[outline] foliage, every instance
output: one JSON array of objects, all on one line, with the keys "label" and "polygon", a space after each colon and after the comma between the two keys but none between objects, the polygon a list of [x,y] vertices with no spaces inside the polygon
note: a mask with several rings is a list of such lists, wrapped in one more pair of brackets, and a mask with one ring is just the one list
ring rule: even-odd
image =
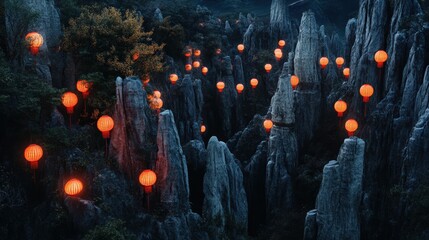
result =
[{"label": "foliage", "polygon": [[[159,52],[162,50],[162,45],[151,43],[151,38],[152,32],[146,32],[142,31],[143,18],[137,15],[137,13],[128,10],[122,13],[117,9],[113,7],[106,8],[99,10],[95,6],[91,7],[84,7],[79,17],[69,21],[69,26],[65,29],[63,46],[65,50],[70,51],[80,60],[89,63],[98,62],[98,70],[104,69],[108,71],[120,73],[125,76],[147,74],[153,72],[158,72],[162,70],[161,56]],[[139,60],[134,62],[131,56],[135,53],[139,53]]]},{"label": "foliage", "polygon": [[88,106],[93,112],[91,118],[95,120],[101,115],[106,114],[111,114],[116,100],[116,94],[115,79],[111,78],[106,79],[101,72],[94,72],[92,73],[85,74],[81,76],[81,79],[86,79],[91,85],[90,96],[88,99]]},{"label": "foliage", "polygon": [[406,239],[423,239],[418,236],[429,229],[429,217],[427,213],[429,212],[429,185],[427,181],[425,183],[419,184],[416,190],[409,194],[409,205],[406,211],[408,213],[405,222],[404,227]]},{"label": "foliage", "polygon": [[182,50],[184,47],[184,42],[186,38],[185,33],[183,26],[179,23],[172,25],[170,17],[165,17],[162,22],[156,24],[154,30],[153,34],[153,38],[156,42],[161,43],[165,43],[165,52],[170,56],[178,58],[182,54]]},{"label": "foliage", "polygon": [[136,239],[136,236],[128,231],[124,225],[126,224],[121,220],[110,220],[105,224],[101,226],[96,227],[87,234],[85,235],[83,239],[86,240],[103,240],[107,239],[114,240],[127,240]]}]

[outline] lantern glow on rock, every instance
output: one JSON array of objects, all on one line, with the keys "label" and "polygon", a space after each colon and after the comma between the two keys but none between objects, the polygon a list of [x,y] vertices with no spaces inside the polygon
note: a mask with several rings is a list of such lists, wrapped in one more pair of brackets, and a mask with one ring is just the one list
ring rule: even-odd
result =
[{"label": "lantern glow on rock", "polygon": [[97,127],[101,132],[104,139],[110,138],[110,131],[113,129],[114,125],[114,121],[111,117],[107,115],[104,115],[100,117],[97,122]]},{"label": "lantern glow on rock", "polygon": [[156,183],[157,177],[154,171],[147,169],[143,171],[142,171],[140,175],[139,176],[139,181],[140,183],[144,188],[145,193],[151,193],[152,191],[152,186]]},{"label": "lantern glow on rock", "polygon": [[336,59],[336,63],[338,68],[341,68],[345,61],[344,58],[340,57],[337,57]]},{"label": "lantern glow on rock", "polygon": [[387,60],[388,59],[388,55],[384,50],[380,50],[376,52],[374,56],[374,60],[376,61],[378,69],[379,68],[383,68],[384,64]]},{"label": "lantern glow on rock", "polygon": [[225,87],[225,83],[221,81],[217,83],[216,86],[218,90],[218,92],[222,92]]},{"label": "lantern glow on rock", "polygon": [[347,109],[347,104],[346,102],[342,100],[339,100],[335,102],[334,107],[335,111],[337,112],[337,116],[340,117],[342,117],[344,113]]},{"label": "lantern glow on rock", "polygon": [[258,84],[258,80],[256,78],[252,78],[250,81],[250,84],[253,90],[254,89],[256,88]]},{"label": "lantern glow on rock", "polygon": [[40,145],[34,144],[30,144],[24,151],[24,156],[26,160],[30,163],[31,169],[37,169],[38,167],[38,161],[42,158],[43,154],[43,150]]},{"label": "lantern glow on rock", "polygon": [[358,129],[358,123],[357,121],[353,119],[350,119],[346,121],[345,126],[346,131],[347,129],[348,135],[349,137],[353,136],[355,131]]},{"label": "lantern glow on rock", "polygon": [[68,180],[64,187],[64,192],[69,196],[75,196],[82,192],[83,190],[83,183],[78,179],[75,178]]},{"label": "lantern glow on rock", "polygon": [[292,85],[293,90],[295,90],[299,83],[299,79],[296,75],[292,75],[290,79],[291,87]]},{"label": "lantern glow on rock", "polygon": [[36,55],[39,53],[39,49],[43,44],[43,39],[42,35],[36,32],[29,32],[25,37],[25,41],[32,55]]},{"label": "lantern glow on rock", "polygon": [[344,68],[343,70],[343,74],[346,79],[348,79],[350,76],[350,68]]},{"label": "lantern glow on rock", "polygon": [[173,84],[171,85],[175,85],[178,80],[178,75],[176,74],[170,74],[169,78],[171,83]]},{"label": "lantern glow on rock", "polygon": [[329,63],[329,59],[327,57],[323,57],[321,58],[320,58],[319,62],[322,69],[325,69],[326,67]]},{"label": "lantern glow on rock", "polygon": [[62,96],[61,100],[63,105],[66,107],[67,111],[68,114],[72,114],[74,110],[74,108],[77,104],[78,103],[78,99],[77,95],[72,92],[65,92]]},{"label": "lantern glow on rock", "polygon": [[272,69],[272,65],[270,64],[265,64],[264,68],[267,73],[271,73],[270,72]]},{"label": "lantern glow on rock", "polygon": [[240,94],[241,94],[244,89],[244,85],[242,84],[238,84],[236,85],[236,89],[239,95]]},{"label": "lantern glow on rock", "polygon": [[360,94],[363,98],[363,102],[365,103],[369,102],[370,98],[373,94],[374,92],[374,88],[369,84],[366,84],[362,85],[359,92],[360,92]]},{"label": "lantern glow on rock", "polygon": [[89,94],[89,83],[85,80],[78,80],[76,84],[76,87],[78,91],[82,93],[83,99],[87,99],[87,98]]},{"label": "lantern glow on rock", "polygon": [[268,119],[266,119],[263,123],[264,128],[268,134],[270,132],[273,126],[273,124],[272,120]]},{"label": "lantern glow on rock", "polygon": [[243,53],[243,52],[245,48],[245,46],[243,44],[239,44],[237,47],[237,49],[239,53]]},{"label": "lantern glow on rock", "polygon": [[207,67],[203,67],[202,70],[201,70],[203,75],[206,76],[208,72],[208,68]]}]

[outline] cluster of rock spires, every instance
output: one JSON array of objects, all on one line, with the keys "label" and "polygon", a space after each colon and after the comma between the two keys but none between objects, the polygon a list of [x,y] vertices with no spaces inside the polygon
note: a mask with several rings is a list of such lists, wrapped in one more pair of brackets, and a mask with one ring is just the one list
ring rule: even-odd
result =
[{"label": "cluster of rock spires", "polygon": [[[273,0],[271,7],[270,31],[272,40],[287,37],[290,44],[288,58],[280,71],[274,74],[276,87],[267,115],[275,123],[268,137],[261,127],[264,117],[257,114],[245,129],[241,111],[242,100],[233,87],[238,83],[244,83],[246,60],[236,55],[233,62],[229,56],[211,61],[215,74],[208,76],[204,82],[192,75],[184,75],[175,87],[166,90],[166,95],[175,97],[166,101],[168,109],[158,115],[149,109],[140,79],[133,77],[116,79],[115,127],[112,133],[110,156],[117,160],[122,172],[131,179],[136,179],[138,169],[153,168],[159,177],[151,200],[164,215],[162,220],[142,211],[138,216],[143,223],[141,239],[219,239],[226,235],[231,239],[242,239],[257,226],[295,207],[293,179],[299,159],[331,110],[333,102],[341,97],[351,101],[349,115],[363,123],[358,138],[349,138],[344,141],[336,161],[331,161],[323,168],[323,178],[314,210],[309,211],[305,220],[304,239],[396,239],[412,222],[412,215],[416,206],[410,197],[427,181],[429,138],[429,68],[427,64],[427,40],[428,26],[419,24],[417,17],[423,13],[417,0],[395,0],[391,8],[387,0],[362,0],[358,17],[346,23],[345,44],[341,44],[338,35],[327,37],[323,26],[318,27],[314,14],[310,11],[303,14],[296,40],[285,1]],[[32,27],[47,37],[44,46],[49,54],[39,57],[36,67],[42,78],[54,85],[69,86],[74,81],[73,64],[69,57],[55,51],[60,39],[59,15],[52,0],[38,1],[27,0],[23,3],[41,14],[41,19]],[[65,204],[77,222],[84,219],[79,226],[84,228],[96,223],[103,213],[94,203],[81,199],[66,199]],[[204,101],[211,97],[216,108],[206,119],[217,122],[223,139],[230,139],[226,144],[212,136],[206,149],[199,130],[204,110]],[[240,29],[245,44],[253,54],[260,48],[252,17],[240,15]],[[323,55],[332,60],[341,55],[345,57],[345,65],[351,67],[351,79],[342,85],[335,65],[331,63],[322,72],[318,66],[318,59]],[[362,106],[358,88],[364,83],[370,83],[377,89],[368,106],[368,118],[362,118]],[[380,70],[375,67],[373,53],[380,49],[386,49],[389,55],[386,67]],[[221,98],[206,92],[213,91],[215,83],[221,79],[227,84]],[[13,47],[12,15],[6,14],[9,49]],[[300,86],[294,91],[289,83],[292,73],[300,77]],[[393,187],[401,188],[400,198],[390,198]],[[225,36],[233,33],[230,24],[225,22]],[[104,172],[99,177],[118,178],[111,172]],[[158,22],[164,18],[158,8],[154,16]],[[410,27],[404,30],[399,26],[410,20]],[[427,232],[417,232],[422,239],[428,236]],[[122,202],[132,202],[130,197]]]}]

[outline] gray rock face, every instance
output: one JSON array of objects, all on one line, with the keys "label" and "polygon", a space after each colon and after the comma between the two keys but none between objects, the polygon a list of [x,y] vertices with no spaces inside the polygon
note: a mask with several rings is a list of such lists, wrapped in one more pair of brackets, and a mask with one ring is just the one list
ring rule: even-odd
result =
[{"label": "gray rock face", "polygon": [[317,213],[317,209],[315,209],[310,211],[306,214],[304,230],[304,240],[316,240],[317,238],[317,224],[316,219]]},{"label": "gray rock face", "polygon": [[346,43],[344,56],[345,62],[345,66],[350,66],[352,48],[354,44],[356,35],[356,28],[357,22],[355,18],[353,18],[348,21],[346,26],[345,33]]},{"label": "gray rock face", "polygon": [[254,34],[255,30],[255,26],[253,23],[249,25],[249,26],[244,34],[243,39],[243,43],[245,46],[249,55],[253,55],[256,51],[255,46],[255,38]]},{"label": "gray rock face", "polygon": [[424,114],[426,110],[429,106],[429,66],[427,66],[426,69],[422,85],[421,85],[416,97],[414,111],[414,119],[420,119],[420,117]]},{"label": "gray rock face", "polygon": [[157,7],[154,13],[154,17],[153,18],[155,21],[162,22],[164,18],[163,19],[163,15],[160,9],[158,8]]},{"label": "gray rock face", "polygon": [[189,211],[189,194],[188,171],[185,157],[182,150],[177,130],[175,124],[173,114],[169,109],[160,113],[159,119],[157,140],[158,150],[157,159],[155,163],[155,171],[157,175],[156,192],[159,197],[159,202],[162,208],[171,214],[176,213],[185,213]]},{"label": "gray rock face", "polygon": [[207,154],[207,163],[206,172],[204,178],[204,191],[203,218],[207,220],[209,234],[211,239],[222,239],[227,236],[231,239],[243,239],[247,232],[248,207],[246,195],[243,184],[243,175],[239,166],[233,156],[229,151],[225,143],[219,142],[216,137],[212,137],[208,143]]},{"label": "gray rock face", "polygon": [[72,217],[74,226],[78,228],[81,231],[86,231],[90,229],[101,221],[101,210],[91,201],[73,197],[65,197],[64,203],[69,213]]},{"label": "gray rock face", "polygon": [[234,154],[236,158],[243,162],[248,162],[253,155],[256,151],[258,146],[267,136],[263,128],[263,124],[264,118],[260,115],[255,115],[251,121],[248,125],[242,132],[238,139],[234,149],[231,150]]},{"label": "gray rock face", "polygon": [[233,70],[234,82],[235,85],[240,84],[238,83],[244,84],[245,80],[244,77],[244,73],[242,61],[241,57],[238,55],[236,55],[234,61],[234,66]]},{"label": "gray rock face", "polygon": [[392,46],[392,51],[388,51],[392,54],[388,60],[389,68],[387,72],[386,83],[384,87],[384,93],[386,93],[390,90],[397,92],[400,88],[402,77],[402,73],[404,69],[406,62],[407,47],[406,34],[402,32],[399,32],[395,34]]},{"label": "gray rock face", "polygon": [[292,180],[291,176],[296,169],[298,158],[298,149],[297,140],[294,132],[287,127],[280,127],[275,125],[271,130],[268,149],[268,160],[266,172],[266,184],[265,182],[266,196],[267,219],[271,219],[280,213],[292,208],[293,206],[293,197]]},{"label": "gray rock face", "polygon": [[313,210],[307,214],[306,225],[310,228],[306,228],[308,239],[316,239],[308,237],[316,232],[312,228],[314,221],[314,215],[316,215],[317,231],[317,239],[320,240],[360,239],[360,205],[362,194],[362,184],[364,165],[364,161],[365,141],[354,137],[346,139],[340,150],[337,161],[331,161],[325,165],[323,172],[323,178],[316,203],[317,213]]},{"label": "gray rock face", "polygon": [[[275,41],[277,44],[278,39],[286,39],[286,35],[291,33],[291,25],[289,13],[288,2],[284,0],[272,0],[271,2],[270,15],[270,22],[271,36]],[[288,36],[290,40],[292,38]],[[290,41],[287,42],[291,43]]]},{"label": "gray rock face", "polygon": [[271,100],[270,111],[271,116],[271,120],[275,123],[290,125],[295,123],[294,104],[294,99],[292,87],[290,83],[290,76],[288,73],[288,67],[286,62],[283,67],[283,70],[280,76],[277,89],[274,95]]}]

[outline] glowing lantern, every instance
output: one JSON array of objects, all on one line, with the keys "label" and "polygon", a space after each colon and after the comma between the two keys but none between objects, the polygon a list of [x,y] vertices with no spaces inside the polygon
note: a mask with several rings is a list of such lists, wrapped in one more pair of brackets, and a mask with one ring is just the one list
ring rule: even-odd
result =
[{"label": "glowing lantern", "polygon": [[250,84],[253,90],[254,89],[256,88],[258,84],[258,80],[256,78],[252,78],[250,81]]},{"label": "glowing lantern", "polygon": [[76,87],[78,91],[82,93],[83,99],[87,99],[87,98],[89,94],[89,83],[85,80],[78,80],[76,84]]},{"label": "glowing lantern", "polygon": [[272,69],[272,65],[270,64],[265,64],[264,68],[267,73],[271,73],[270,72]]},{"label": "glowing lantern", "polygon": [[206,127],[203,123],[200,128],[200,132],[203,133],[207,132],[206,131]]},{"label": "glowing lantern", "polygon": [[329,59],[327,57],[324,57],[320,58],[319,62],[321,66],[322,70],[323,68],[324,70],[329,63]]},{"label": "glowing lantern", "polygon": [[30,144],[24,151],[24,156],[27,161],[30,162],[31,169],[37,169],[38,167],[38,161],[42,158],[43,154],[43,150],[40,145],[34,144]]},{"label": "glowing lantern", "polygon": [[282,58],[283,54],[281,49],[277,48],[276,50],[275,48],[274,54],[277,61],[278,61]]},{"label": "glowing lantern", "polygon": [[[201,64],[200,63],[199,61],[194,61],[193,64],[194,69],[195,68],[199,68]],[[189,71],[191,70],[186,70]]]},{"label": "glowing lantern", "polygon": [[346,121],[345,126],[346,131],[347,129],[348,135],[349,137],[353,136],[355,131],[358,129],[358,123],[357,121],[353,119],[350,119]]},{"label": "glowing lantern", "polygon": [[336,63],[338,68],[341,68],[345,61],[344,58],[340,57],[337,57],[336,59]]},{"label": "glowing lantern", "polygon": [[197,57],[199,57],[201,55],[201,51],[198,49],[197,48],[194,52],[194,56]]},{"label": "glowing lantern", "polygon": [[43,44],[43,39],[42,35],[36,32],[30,32],[25,36],[25,40],[28,47],[31,53],[31,54],[36,55],[39,53],[39,49]]},{"label": "glowing lantern", "polygon": [[286,44],[285,40],[279,40],[278,42],[278,46],[281,48],[283,48]]},{"label": "glowing lantern", "polygon": [[263,123],[264,129],[265,129],[267,133],[269,133],[273,126],[273,122],[269,119],[266,119]]},{"label": "glowing lantern", "polygon": [[382,68],[383,67],[385,62],[386,62],[388,58],[388,54],[384,51],[382,50],[380,50],[376,52],[374,56],[375,62],[376,60],[377,66],[378,68]]},{"label": "glowing lantern", "polygon": [[216,55],[220,55],[222,52],[223,51],[219,48],[217,49],[216,50]]},{"label": "glowing lantern", "polygon": [[187,58],[191,57],[192,53],[191,50],[186,50],[184,54],[186,58],[187,56]]},{"label": "glowing lantern", "polygon": [[293,90],[295,90],[299,83],[299,79],[296,75],[292,75],[290,79],[291,87],[292,85]]},{"label": "glowing lantern", "polygon": [[216,86],[218,90],[218,92],[222,92],[225,87],[225,83],[221,81],[217,83]]},{"label": "glowing lantern", "polygon": [[370,98],[373,94],[374,92],[374,88],[369,84],[366,84],[362,85],[359,92],[360,92],[360,94],[363,98],[363,102],[365,103],[369,102]]},{"label": "glowing lantern", "polygon": [[78,102],[78,98],[75,93],[69,92],[65,92],[62,96],[62,104],[66,107],[67,111],[68,114],[72,114],[75,106],[76,106]]},{"label": "glowing lantern", "polygon": [[201,70],[203,75],[206,76],[208,72],[208,68],[207,67],[203,67],[202,70]]},{"label": "glowing lantern", "polygon": [[74,178],[67,181],[67,182],[64,187],[64,190],[67,195],[71,196],[75,196],[82,192],[83,188],[83,183],[78,179]]},{"label": "glowing lantern", "polygon": [[192,69],[192,65],[190,64],[186,64],[185,66],[185,70],[188,72],[190,72]]},{"label": "glowing lantern", "polygon": [[343,70],[343,74],[346,79],[348,79],[350,76],[350,68],[344,68]]},{"label": "glowing lantern", "polygon": [[157,97],[154,101],[154,105],[155,109],[159,110],[160,109],[163,107],[163,103],[162,99],[158,98]]},{"label": "glowing lantern", "polygon": [[114,125],[114,121],[111,117],[107,115],[104,115],[100,117],[97,122],[97,127],[102,133],[103,138],[106,139],[110,138],[110,131],[113,129]]},{"label": "glowing lantern", "polygon": [[171,83],[173,84],[171,85],[175,85],[175,84],[178,80],[178,75],[176,74],[170,74],[169,78]]},{"label": "glowing lantern", "polygon": [[243,44],[239,44],[237,47],[237,49],[239,53],[243,53],[243,52],[245,48],[245,46]]},{"label": "glowing lantern", "polygon": [[153,93],[153,96],[156,98],[161,98],[161,92],[157,90],[156,89]]},{"label": "glowing lantern", "polygon": [[139,181],[140,183],[144,188],[145,193],[151,193],[152,191],[152,186],[156,183],[157,177],[154,171],[147,169],[143,171],[142,172],[139,176]]},{"label": "glowing lantern", "polygon": [[139,57],[139,53],[137,52],[132,55],[132,59],[133,61],[137,61]]},{"label": "glowing lantern", "polygon": [[237,84],[236,87],[236,89],[239,94],[243,92],[242,91],[244,90],[244,85],[242,84]]},{"label": "glowing lantern", "polygon": [[346,102],[342,100],[339,100],[335,102],[334,107],[335,111],[337,112],[337,116],[340,117],[342,117],[344,112],[347,110],[347,104]]}]

